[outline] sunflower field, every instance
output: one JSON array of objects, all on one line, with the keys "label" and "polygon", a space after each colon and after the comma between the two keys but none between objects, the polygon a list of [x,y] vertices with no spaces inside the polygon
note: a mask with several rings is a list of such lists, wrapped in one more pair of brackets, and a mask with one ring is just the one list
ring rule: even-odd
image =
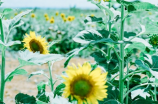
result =
[{"label": "sunflower field", "polygon": [[[133,1],[119,0],[87,0],[87,2],[91,3],[99,9],[91,10],[84,10],[73,7],[69,9],[41,9],[37,8],[31,9],[23,9],[1,8],[0,11],[0,57],[1,58],[0,65],[0,104],[158,104],[158,25],[158,5],[147,2],[143,2],[138,0]],[[4,3],[0,1],[0,6]],[[117,3],[118,7],[115,6]]]}]

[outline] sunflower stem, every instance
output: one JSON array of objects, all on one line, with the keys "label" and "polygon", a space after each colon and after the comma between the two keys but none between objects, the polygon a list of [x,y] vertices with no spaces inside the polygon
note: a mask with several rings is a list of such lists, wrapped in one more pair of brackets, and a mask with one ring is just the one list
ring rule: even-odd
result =
[{"label": "sunflower stem", "polygon": [[157,91],[156,88],[157,90],[157,85],[155,85],[154,88],[154,101],[157,101]]},{"label": "sunflower stem", "polygon": [[[4,98],[4,94],[5,84],[5,46],[2,50],[2,55],[1,66],[2,64],[1,69],[1,84],[0,97],[1,102],[3,102]],[[3,43],[4,41],[4,36],[3,31],[2,18],[0,18],[0,23],[1,35],[1,39]]]},{"label": "sunflower stem", "polygon": [[[124,90],[124,80],[123,82],[124,74],[124,43],[121,43],[120,46],[120,54],[121,60],[119,60],[120,67],[119,68],[119,74],[120,72],[119,79],[119,89],[120,91],[119,96],[119,100],[121,104],[125,103],[124,102],[123,96]],[[124,35],[124,5],[121,5],[121,30],[120,37],[120,41],[123,41]]]},{"label": "sunflower stem", "polygon": [[[108,60],[109,61],[111,57],[111,49],[107,44],[107,48]],[[110,37],[111,29],[111,16],[109,14],[109,34],[108,39]],[[111,6],[110,2],[109,1],[109,10]],[[107,68],[108,70],[108,65]]]},{"label": "sunflower stem", "polygon": [[50,77],[49,80],[51,85],[51,89],[52,93],[54,88],[52,87],[54,87],[52,75],[52,63],[50,62],[48,62],[49,70]]},{"label": "sunflower stem", "polygon": [[[129,69],[128,62],[129,64],[129,59],[127,59],[127,76],[129,73]],[[128,76],[127,85],[127,92],[129,89],[129,85],[130,81],[129,83],[129,78]],[[126,104],[128,104],[128,96],[126,96]]]}]

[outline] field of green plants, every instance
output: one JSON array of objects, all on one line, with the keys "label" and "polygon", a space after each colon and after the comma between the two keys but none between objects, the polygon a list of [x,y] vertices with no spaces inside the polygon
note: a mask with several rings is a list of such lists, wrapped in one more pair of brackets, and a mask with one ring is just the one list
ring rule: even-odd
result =
[{"label": "field of green plants", "polygon": [[[0,10],[0,48],[1,52],[0,77],[0,104],[7,104],[5,93],[16,87],[14,83],[11,88],[7,88],[7,83],[11,83],[15,77],[20,79],[22,74],[24,76],[29,80],[34,77],[39,76],[38,79],[36,91],[37,93],[33,95],[29,95],[29,93],[22,93],[24,89],[29,91],[29,88],[25,87],[23,89],[17,88],[22,91],[16,93],[13,102],[16,104],[158,104],[157,97],[158,99],[158,48],[158,6],[147,2],[135,1],[131,2],[124,0],[86,0],[99,8],[95,10],[84,10],[73,7],[69,9],[62,10],[48,9],[20,9],[4,8]],[[12,64],[13,65],[15,61],[16,68],[8,73],[8,62],[8,58],[13,59]],[[62,68],[57,71],[62,71],[61,75],[56,75],[55,69],[53,67],[58,63]],[[43,67],[43,65],[47,66],[47,69],[41,70],[29,70],[34,68],[34,66]],[[78,59],[84,58],[85,60],[74,60],[74,64],[72,61],[74,57]],[[115,8],[114,4],[120,4],[121,7]],[[82,62],[86,60],[91,60],[91,61]],[[4,5],[1,1],[0,5]],[[13,57],[8,57],[10,55]]]}]

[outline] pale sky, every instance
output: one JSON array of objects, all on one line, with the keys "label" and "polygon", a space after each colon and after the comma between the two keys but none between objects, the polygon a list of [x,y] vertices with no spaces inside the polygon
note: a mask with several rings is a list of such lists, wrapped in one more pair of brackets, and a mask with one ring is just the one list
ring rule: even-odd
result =
[{"label": "pale sky", "polygon": [[[88,8],[92,9],[95,8],[93,9],[97,8],[93,3],[92,5],[89,1],[88,3],[87,0],[1,0],[4,2],[1,7],[7,7],[11,8],[16,7],[14,8],[27,7],[34,7],[32,8],[36,7],[53,8],[66,8],[73,7],[75,4],[77,8]],[[154,4],[158,4],[158,0],[141,0],[144,1],[148,2],[148,1]],[[127,0],[125,1],[129,1],[131,0]]]}]

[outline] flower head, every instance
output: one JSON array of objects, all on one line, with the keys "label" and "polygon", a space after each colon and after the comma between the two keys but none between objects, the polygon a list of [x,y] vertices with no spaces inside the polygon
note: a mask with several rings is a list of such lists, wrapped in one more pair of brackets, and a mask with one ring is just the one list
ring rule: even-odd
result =
[{"label": "flower head", "polygon": [[49,19],[49,17],[45,17],[46,21],[50,20]]},{"label": "flower head", "polygon": [[63,18],[63,21],[66,22],[68,20],[65,18]]},{"label": "flower head", "polygon": [[91,17],[94,17],[96,15],[92,14],[91,13]]},{"label": "flower head", "polygon": [[56,21],[55,20],[51,18],[50,21],[51,25],[52,24]]},{"label": "flower head", "polygon": [[23,41],[24,43],[24,47],[28,49],[29,51],[34,52],[40,52],[42,54],[48,54],[49,53],[47,47],[48,49],[48,43],[47,43],[45,38],[40,37],[42,36],[37,36],[36,37],[35,32],[30,31],[30,35],[26,34],[26,36]]},{"label": "flower head", "polygon": [[48,17],[48,14],[46,13],[45,12],[44,17]]},{"label": "flower head", "polygon": [[102,100],[107,97],[107,92],[106,88],[109,86],[105,85],[106,83],[106,79],[107,73],[102,73],[101,69],[99,68],[97,68],[92,71],[91,70],[91,65],[88,63],[84,63],[83,66],[79,65],[78,64],[78,69],[75,65],[73,66],[68,66],[68,70],[66,70],[66,75],[67,73],[68,77],[64,76],[62,76],[65,80],[64,84],[66,85],[63,95],[66,97],[71,97],[72,100],[74,98],[78,100],[78,104],[84,104],[82,103],[89,104],[98,104],[98,100]]},{"label": "flower head", "polygon": [[55,15],[58,16],[59,14],[59,12],[56,12]]},{"label": "flower head", "polygon": [[14,13],[15,17],[18,13],[16,13],[18,12]]},{"label": "flower head", "polygon": [[31,15],[32,18],[35,18],[35,14],[33,12]]},{"label": "flower head", "polygon": [[62,13],[59,15],[63,18],[65,18],[65,14],[63,13]]}]

